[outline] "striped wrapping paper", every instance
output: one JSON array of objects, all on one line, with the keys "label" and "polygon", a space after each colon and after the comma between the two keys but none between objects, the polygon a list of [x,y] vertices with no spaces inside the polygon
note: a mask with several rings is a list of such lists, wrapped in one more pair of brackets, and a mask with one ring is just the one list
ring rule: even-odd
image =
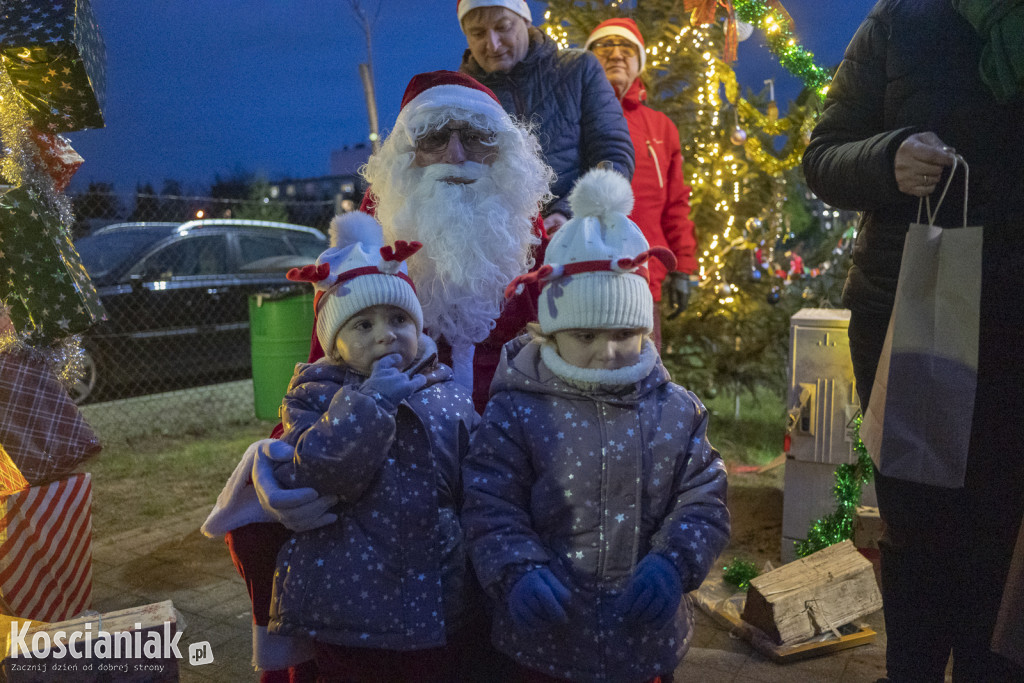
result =
[{"label": "striped wrapping paper", "polygon": [[44,486],[31,487],[10,493],[0,493],[0,594],[10,606],[16,616],[47,622],[67,619],[90,607],[92,583],[91,560],[91,481],[89,473],[80,473]]}]

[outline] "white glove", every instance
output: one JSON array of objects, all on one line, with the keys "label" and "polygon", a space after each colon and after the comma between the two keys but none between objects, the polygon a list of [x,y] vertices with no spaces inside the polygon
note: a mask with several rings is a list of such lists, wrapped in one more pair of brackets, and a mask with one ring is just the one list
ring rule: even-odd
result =
[{"label": "white glove", "polygon": [[336,495],[320,496],[314,488],[287,489],[282,487],[274,474],[276,464],[291,461],[294,455],[294,449],[286,443],[279,440],[266,440],[256,451],[252,471],[252,479],[260,504],[266,513],[293,532],[308,531],[337,521],[337,515],[327,511],[339,502]]}]

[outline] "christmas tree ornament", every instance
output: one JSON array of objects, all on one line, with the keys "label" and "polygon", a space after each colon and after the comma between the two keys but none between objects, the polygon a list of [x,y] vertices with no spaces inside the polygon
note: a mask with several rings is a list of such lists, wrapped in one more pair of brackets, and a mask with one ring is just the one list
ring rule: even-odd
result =
[{"label": "christmas tree ornament", "polygon": [[779,110],[775,99],[774,86],[774,79],[767,79],[763,82],[769,87],[769,100],[767,104],[766,114],[769,122],[774,122],[778,120]]},{"label": "christmas tree ornament", "polygon": [[733,130],[730,135],[730,140],[734,145],[738,146],[742,145],[746,142],[747,138],[747,133],[741,128],[737,125]]},{"label": "christmas tree ornament", "polygon": [[754,29],[753,25],[739,19],[736,23],[737,31],[737,38],[740,43],[750,38],[753,33]]},{"label": "christmas tree ornament", "polygon": [[778,285],[774,285],[766,296],[766,300],[769,304],[774,305],[778,304],[781,298],[781,289]]}]

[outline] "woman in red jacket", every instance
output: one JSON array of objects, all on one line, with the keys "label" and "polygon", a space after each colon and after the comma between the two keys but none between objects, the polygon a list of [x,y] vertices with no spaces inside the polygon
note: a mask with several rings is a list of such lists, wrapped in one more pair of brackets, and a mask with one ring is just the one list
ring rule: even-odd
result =
[{"label": "woman in red jacket", "polygon": [[[696,253],[697,246],[693,222],[689,220],[691,187],[684,180],[679,132],[675,124],[664,114],[645,106],[646,91],[639,77],[645,64],[644,41],[635,22],[627,17],[605,20],[590,34],[584,47],[595,53],[619,98],[628,124],[635,153],[636,164],[632,182],[635,204],[630,218],[638,225],[651,246],[663,246],[671,250],[677,259],[677,270],[669,273],[660,262],[651,265],[650,287],[656,304],[662,300],[662,282],[668,278],[665,294],[672,316],[685,309],[691,288],[696,285],[697,262]],[[656,315],[653,337],[660,348],[660,316]]]}]

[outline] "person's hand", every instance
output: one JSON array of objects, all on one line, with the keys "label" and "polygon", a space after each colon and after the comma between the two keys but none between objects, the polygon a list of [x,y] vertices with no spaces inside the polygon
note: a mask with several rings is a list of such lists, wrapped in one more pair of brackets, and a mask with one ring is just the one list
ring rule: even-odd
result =
[{"label": "person's hand", "polygon": [[553,235],[559,228],[567,222],[568,218],[563,214],[559,212],[554,212],[543,218],[543,223],[545,230],[549,235]]},{"label": "person's hand", "polygon": [[679,316],[686,310],[692,293],[697,289],[699,280],[696,276],[681,272],[674,271],[669,273],[663,285],[663,295],[667,300],[670,311],[666,317],[670,320]]},{"label": "person's hand", "polygon": [[274,474],[275,467],[281,463],[290,462],[294,455],[294,449],[283,441],[267,439],[257,449],[252,470],[252,480],[261,506],[271,517],[293,532],[308,531],[337,521],[337,515],[327,511],[339,502],[337,496],[320,496],[316,490],[311,488],[286,489],[281,487]]},{"label": "person's hand", "polygon": [[675,614],[678,609],[682,596],[682,582],[676,567],[667,559],[658,553],[650,553],[640,561],[630,582],[623,594],[619,598],[618,605],[627,621],[640,624],[648,624],[656,628],[664,627]]},{"label": "person's hand", "polygon": [[894,166],[894,173],[899,190],[906,194],[918,197],[930,195],[936,188],[944,168],[954,165],[955,150],[948,146],[933,132],[915,133],[905,139],[896,152]]},{"label": "person's hand", "polygon": [[547,567],[540,567],[526,573],[515,584],[509,594],[508,603],[510,615],[514,623],[523,628],[535,628],[556,623],[565,623],[569,620],[566,610],[572,594]]},{"label": "person's hand", "polygon": [[398,406],[402,401],[410,396],[426,384],[426,379],[422,374],[417,374],[410,377],[395,367],[402,360],[402,356],[396,352],[378,359],[373,365],[371,375],[361,386],[361,391],[369,395],[382,398],[393,406]]}]

